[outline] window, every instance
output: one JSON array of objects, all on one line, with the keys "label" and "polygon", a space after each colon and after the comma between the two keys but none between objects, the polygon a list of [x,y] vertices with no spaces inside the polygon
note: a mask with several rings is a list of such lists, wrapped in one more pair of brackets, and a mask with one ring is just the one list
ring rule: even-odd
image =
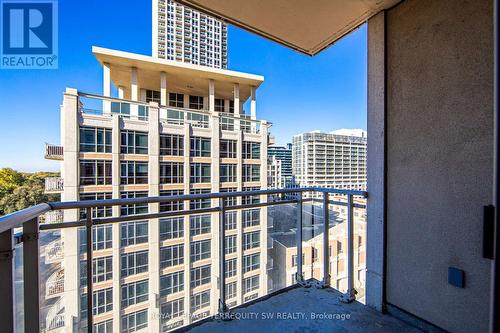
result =
[{"label": "window", "polygon": [[195,241],[191,243],[191,262],[199,261],[200,260],[210,258],[211,241],[209,240],[203,240],[201,241]]},{"label": "window", "polygon": [[256,254],[247,255],[243,257],[243,273],[245,273],[258,269],[260,266],[260,253],[256,253]]},{"label": "window", "polygon": [[210,157],[211,155],[211,139],[209,138],[197,137],[192,137],[190,140],[190,156],[193,157]]},{"label": "window", "polygon": [[121,133],[121,154],[148,154],[148,134],[146,133],[128,130],[122,130]]},{"label": "window", "polygon": [[160,134],[160,155],[165,156],[184,156],[184,135],[166,134]]},{"label": "window", "polygon": [[235,140],[229,140],[221,139],[220,142],[220,158],[237,158],[237,141]]},{"label": "window", "polygon": [[148,271],[148,250],[143,250],[145,251],[141,251],[129,253],[125,253],[121,255],[121,276],[122,278],[126,277],[130,275],[137,274]]},{"label": "window", "polygon": [[191,297],[191,305],[192,311],[195,311],[201,309],[210,305],[210,289],[206,291],[195,294],[194,293]]},{"label": "window", "polygon": [[184,108],[184,96],[183,94],[175,93],[169,93],[169,106],[174,107]]},{"label": "window", "polygon": [[180,238],[184,236],[184,216],[179,216],[181,217],[165,218],[159,220],[160,228],[160,240],[165,240],[169,239]]},{"label": "window", "polygon": [[130,116],[130,105],[129,103],[121,102],[111,102],[111,112],[114,113],[120,114],[122,116],[126,118],[129,118]]},{"label": "window", "polygon": [[254,232],[244,233],[243,236],[243,250],[251,249],[252,248],[259,247],[260,245],[260,231],[256,231]]},{"label": "window", "polygon": [[[112,199],[112,192],[100,192],[98,193],[80,193],[79,198],[80,201],[97,200],[103,200]],[[112,215],[112,207],[104,207],[96,207],[92,208],[92,218],[111,217]],[[86,219],[86,209],[80,209],[80,219]]]},{"label": "window", "polygon": [[113,331],[113,321],[114,320],[110,319],[103,322],[100,322],[93,325],[94,329],[94,333],[112,333]]},{"label": "window", "polygon": [[260,210],[261,209],[258,208],[254,209],[242,210],[242,220],[243,226],[244,228],[254,226],[256,226],[260,224]]},{"label": "window", "polygon": [[161,104],[161,95],[160,91],[148,90],[146,90],[146,103],[152,102],[156,102],[159,104]]},{"label": "window", "polygon": [[225,212],[225,229],[228,230],[232,230],[237,228],[237,216],[236,211],[228,211],[230,212]]},{"label": "window", "polygon": [[163,297],[180,291],[184,290],[184,271],[176,272],[162,276],[160,276],[160,296]]},{"label": "window", "polygon": [[224,265],[225,277],[228,278],[236,275],[237,269],[237,259],[235,258],[233,259],[229,259],[225,261]]},{"label": "window", "polygon": [[121,246],[127,246],[137,244],[144,243],[148,241],[148,221],[142,221],[140,222],[135,222],[121,223]]},{"label": "window", "polygon": [[[294,267],[298,265],[298,256],[296,255],[292,255],[292,267]],[[305,261],[305,255],[303,252],[302,257],[302,263],[306,262]]]},{"label": "window", "polygon": [[189,108],[192,109],[203,109],[203,97],[201,96],[189,96]]},{"label": "window", "polygon": [[174,245],[160,248],[160,268],[164,268],[179,265],[184,263],[184,244],[178,244]]},{"label": "window", "polygon": [[145,309],[125,315],[123,315],[122,320],[122,328],[121,333],[129,333],[134,332],[147,327],[148,325],[148,311],[149,310]]},{"label": "window", "polygon": [[80,160],[80,185],[112,185],[112,161],[100,160]]},{"label": "window", "polygon": [[211,267],[210,265],[206,265],[204,266],[193,268],[191,269],[191,273],[190,282],[191,288],[194,288],[211,282]]},{"label": "window", "polygon": [[[249,195],[247,196],[242,196],[242,204],[250,204],[259,203],[260,201],[260,195]],[[242,190],[245,191],[257,191],[261,189],[258,187],[243,187]]]},{"label": "window", "polygon": [[[112,288],[108,288],[106,289],[98,290],[93,292],[93,315],[101,314],[113,310]],[[86,293],[81,295],[80,301],[81,303],[81,318],[87,318],[87,299],[88,295]]]},{"label": "window", "polygon": [[[148,212],[148,204],[129,204],[131,205],[127,205],[121,206],[121,215],[124,216],[128,215],[145,214]],[[128,198],[143,198],[148,196],[148,192],[146,191],[130,191],[126,192],[122,192],[121,194],[121,198],[123,199]]]},{"label": "window", "polygon": [[112,153],[112,129],[104,128],[84,127],[80,127],[80,152],[89,152],[108,153]]},{"label": "window", "polygon": [[[224,204],[226,207],[233,206],[237,205],[237,197],[235,196],[230,196],[232,197],[228,197],[224,198]],[[221,193],[230,192],[236,192],[237,190],[237,188],[221,188],[220,191]],[[227,215],[226,213],[226,217],[227,219]],[[227,213],[229,213],[228,211]]]},{"label": "window", "polygon": [[216,112],[224,112],[224,99],[215,98],[215,102],[214,109]]},{"label": "window", "polygon": [[257,276],[254,276],[247,278],[244,279],[243,282],[244,293],[246,293],[250,292],[259,288],[259,275],[255,275]]},{"label": "window", "polygon": [[260,181],[260,165],[256,164],[243,164],[242,167],[242,181],[245,182],[253,182]]},{"label": "window", "polygon": [[236,252],[236,235],[233,235],[229,236],[225,236],[225,254],[230,254]]},{"label": "window", "polygon": [[190,235],[193,236],[201,234],[210,233],[211,225],[211,215],[209,214],[206,214],[202,215],[191,215],[190,218]]},{"label": "window", "polygon": [[184,182],[184,163],[178,162],[160,162],[160,184],[175,184]]},{"label": "window", "polygon": [[[94,251],[100,250],[107,249],[112,247],[112,226],[108,224],[109,225],[96,225],[92,227],[92,233],[93,231],[92,237],[93,247],[92,247]],[[80,253],[86,253],[86,247],[87,243],[86,234],[86,228],[79,228],[80,248]]]},{"label": "window", "polygon": [[[176,201],[162,202],[159,204],[159,208],[160,212],[173,211],[183,210],[184,204],[182,200],[181,200]],[[160,196],[176,196],[184,194],[183,190],[163,190],[165,191],[160,191]]]},{"label": "window", "polygon": [[234,131],[234,119],[229,117],[223,116],[221,116],[220,119],[220,126],[221,130]]},{"label": "window", "polygon": [[180,298],[163,304],[161,306],[161,311],[160,311],[163,322],[165,322],[171,319],[183,316],[184,314],[184,298]]},{"label": "window", "polygon": [[234,113],[234,102],[235,101],[231,100],[229,102],[229,113]]},{"label": "window", "polygon": [[143,280],[141,281],[133,282],[126,284],[122,285],[121,290],[121,304],[122,308],[125,307],[146,301],[148,300],[148,293],[149,291],[148,280]]},{"label": "window", "polygon": [[187,115],[187,119],[190,124],[194,127],[204,128],[208,128],[209,126],[209,120],[208,115],[201,114],[197,113],[188,112]]},{"label": "window", "polygon": [[[196,199],[190,200],[190,208],[191,210],[205,208],[210,208],[211,206],[211,199],[207,198],[208,199]],[[192,189],[189,194],[201,194],[210,193],[210,189]]]},{"label": "window", "polygon": [[148,184],[148,162],[128,161],[121,161],[121,185],[136,184]]},{"label": "window", "polygon": [[318,259],[318,249],[317,249],[313,247],[312,248],[312,262],[316,262]]},{"label": "window", "polygon": [[226,284],[225,287],[225,299],[227,300],[236,297],[237,289],[237,283],[235,282],[231,282],[233,283]]},{"label": "window", "polygon": [[190,182],[193,183],[210,183],[211,179],[211,166],[210,164],[202,163],[191,163],[190,169],[191,173]]},{"label": "window", "polygon": [[242,158],[245,159],[260,159],[260,143],[254,142],[250,142],[244,141],[242,147]]},{"label": "window", "polygon": [[237,180],[237,165],[235,164],[220,164],[220,182],[236,182]]},{"label": "window", "polygon": [[[102,257],[92,259],[93,265],[93,283],[103,282],[112,279],[112,256]],[[80,285],[84,287],[87,283],[87,265],[86,261],[80,261]]]}]

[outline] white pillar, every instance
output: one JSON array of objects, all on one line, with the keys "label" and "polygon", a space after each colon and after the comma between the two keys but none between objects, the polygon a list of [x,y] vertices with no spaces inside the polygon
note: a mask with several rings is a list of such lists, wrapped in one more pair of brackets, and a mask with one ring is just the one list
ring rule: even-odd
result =
[{"label": "white pillar", "polygon": [[124,99],[124,89],[126,89],[122,86],[118,86],[118,98],[120,99]]},{"label": "white pillar", "polygon": [[[131,71],[131,100],[134,101],[138,101],[138,97],[139,92],[138,85],[138,77],[137,68],[132,66]],[[130,107],[130,114],[131,118],[136,119],[138,118],[138,105],[136,104],[131,104]]]},{"label": "white pillar", "polygon": [[167,106],[167,81],[166,74],[165,72],[161,72],[160,75],[160,106]]},{"label": "white pillar", "polygon": [[235,115],[239,115],[240,113],[240,88],[238,83],[235,83],[234,86],[234,113]]},{"label": "white pillar", "polygon": [[[110,97],[111,84],[110,73],[110,67],[108,63],[103,63],[103,96],[108,97]],[[107,114],[111,113],[111,105],[110,101],[104,101],[103,104],[103,113]]]},{"label": "white pillar", "polygon": [[211,113],[215,111],[215,83],[213,79],[210,79],[209,82],[209,104],[208,106]]},{"label": "white pillar", "polygon": [[251,119],[255,120],[256,118],[256,87],[251,86],[251,98],[250,111]]}]

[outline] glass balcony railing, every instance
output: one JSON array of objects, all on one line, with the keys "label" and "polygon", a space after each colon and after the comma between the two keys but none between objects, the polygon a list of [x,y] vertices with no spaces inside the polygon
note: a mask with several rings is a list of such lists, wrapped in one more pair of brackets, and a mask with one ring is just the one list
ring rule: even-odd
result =
[{"label": "glass balcony railing", "polygon": [[[231,312],[233,308],[292,285],[324,287],[330,286],[341,291],[343,301],[363,300],[364,286],[366,224],[365,201],[366,192],[318,188],[295,188],[291,189],[260,190],[89,201],[64,202],[38,205],[0,218],[0,245],[4,250],[13,244],[13,229],[22,227],[22,233],[15,236],[22,250],[23,261],[14,268],[21,273],[22,279],[2,284],[7,296],[14,286],[21,286],[21,298],[14,302],[2,299],[3,304],[14,304],[24,315],[25,331],[92,331],[108,330],[112,331],[139,330],[147,327],[151,331],[166,332],[214,315],[223,316]],[[39,216],[56,209],[67,212],[62,223],[39,223]],[[14,323],[10,310],[1,313],[4,327],[8,332]],[[118,207],[109,218],[93,213],[106,207]],[[118,208],[144,206],[140,214],[132,215],[135,211]],[[0,274],[6,274],[14,265],[0,265]],[[119,321],[113,321],[114,313],[118,313]],[[120,216],[120,211],[129,213]]]}]

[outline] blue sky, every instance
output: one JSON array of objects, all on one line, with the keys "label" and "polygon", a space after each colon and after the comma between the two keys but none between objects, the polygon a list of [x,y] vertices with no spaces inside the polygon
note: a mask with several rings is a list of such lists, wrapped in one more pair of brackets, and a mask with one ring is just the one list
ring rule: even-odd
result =
[{"label": "blue sky", "polygon": [[[102,93],[102,72],[100,66],[91,53],[91,46],[95,45],[148,55],[151,55],[151,1],[109,0],[105,1],[91,0],[83,1],[59,0],[59,68],[55,70],[0,70],[0,167],[10,167],[24,171],[58,170],[59,163],[43,159],[44,142],[59,143],[59,108],[65,87],[72,87],[85,92]],[[306,56],[232,26],[228,31],[229,69],[264,75],[265,81],[257,92],[257,117],[274,123],[271,129],[279,145],[289,142],[294,134],[314,130],[330,131],[340,128],[366,128],[366,26],[363,26],[315,57]]]}]

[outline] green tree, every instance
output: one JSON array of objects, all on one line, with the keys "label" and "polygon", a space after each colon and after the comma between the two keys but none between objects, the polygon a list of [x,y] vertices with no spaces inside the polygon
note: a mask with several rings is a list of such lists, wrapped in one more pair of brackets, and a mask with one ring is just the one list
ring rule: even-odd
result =
[{"label": "green tree", "polygon": [[13,192],[15,188],[21,186],[25,180],[24,176],[20,173],[10,168],[2,168],[0,171],[0,200],[6,195]]},{"label": "green tree", "polygon": [[35,185],[31,184],[20,186],[14,189],[13,192],[6,195],[0,200],[0,208],[2,214],[7,214],[32,206],[49,200],[48,196],[44,193],[44,187],[39,184]]}]

